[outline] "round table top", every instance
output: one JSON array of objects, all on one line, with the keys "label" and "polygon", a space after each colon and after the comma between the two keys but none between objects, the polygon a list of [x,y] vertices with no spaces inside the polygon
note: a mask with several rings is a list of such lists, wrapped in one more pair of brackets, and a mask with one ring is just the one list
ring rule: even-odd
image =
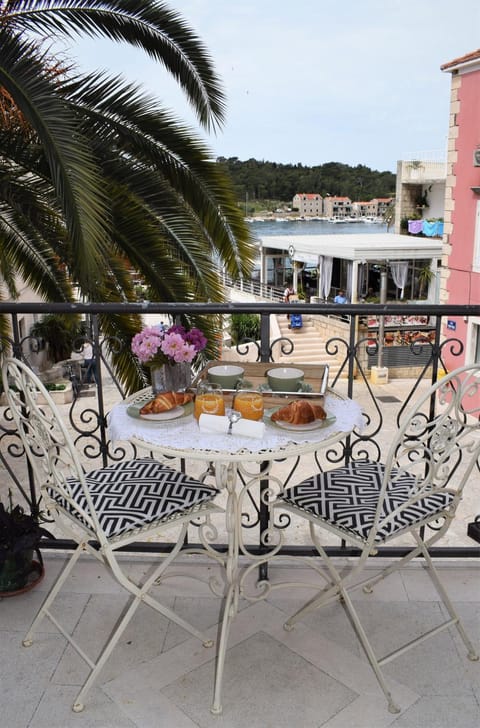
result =
[{"label": "round table top", "polygon": [[128,413],[129,407],[137,401],[146,401],[152,397],[150,390],[144,390],[126,401],[115,405],[109,415],[108,423],[110,436],[113,441],[131,441],[140,447],[179,457],[187,457],[199,460],[243,461],[247,460],[259,462],[314,451],[320,447],[325,447],[340,440],[357,427],[360,431],[364,424],[361,408],[355,401],[341,397],[332,392],[327,393],[324,404],[327,415],[326,425],[320,424],[314,429],[283,429],[271,421],[267,412],[264,418],[265,432],[262,438],[233,436],[225,433],[202,432],[192,413],[182,414],[177,419],[163,420],[146,420]]}]

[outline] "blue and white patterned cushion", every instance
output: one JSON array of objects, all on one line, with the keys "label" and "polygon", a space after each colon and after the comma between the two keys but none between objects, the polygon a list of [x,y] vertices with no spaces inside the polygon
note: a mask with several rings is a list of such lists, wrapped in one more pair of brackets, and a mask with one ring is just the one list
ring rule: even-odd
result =
[{"label": "blue and white patterned cushion", "polygon": [[[362,539],[367,539],[373,524],[385,468],[382,463],[366,462],[352,462],[348,466],[317,474],[286,490],[279,499],[334,525],[344,531]],[[436,515],[440,516],[453,500],[453,495],[448,492],[439,492],[426,495],[413,504],[405,508],[393,520],[383,524],[376,534],[375,541],[379,542],[414,524]],[[415,485],[415,478],[407,473],[400,474],[397,479],[398,470],[392,468],[392,478],[388,486],[379,523],[412,496],[412,489]]]},{"label": "blue and white patterned cushion", "polygon": [[[192,509],[192,516],[199,505],[213,499],[219,491],[202,483],[151,458],[145,458],[119,462],[110,466],[89,472],[85,477],[100,525],[107,537],[114,537],[134,529],[171,518],[176,514],[188,513]],[[67,481],[72,498],[88,513],[87,503],[80,481],[70,477]],[[51,490],[50,495],[64,508],[82,521],[81,515],[56,491]]]}]

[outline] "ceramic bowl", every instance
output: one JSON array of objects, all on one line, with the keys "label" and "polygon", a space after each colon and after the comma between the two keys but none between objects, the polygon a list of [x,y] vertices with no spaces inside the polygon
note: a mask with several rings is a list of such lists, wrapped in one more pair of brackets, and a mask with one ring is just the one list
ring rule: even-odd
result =
[{"label": "ceramic bowl", "polygon": [[210,382],[220,384],[223,389],[235,389],[238,382],[243,379],[244,371],[243,367],[232,365],[220,365],[209,368],[207,373],[207,377]]},{"label": "ceramic bowl", "polygon": [[281,367],[267,370],[268,384],[273,391],[293,392],[298,391],[300,385],[304,377],[304,372],[299,369],[291,367]]}]

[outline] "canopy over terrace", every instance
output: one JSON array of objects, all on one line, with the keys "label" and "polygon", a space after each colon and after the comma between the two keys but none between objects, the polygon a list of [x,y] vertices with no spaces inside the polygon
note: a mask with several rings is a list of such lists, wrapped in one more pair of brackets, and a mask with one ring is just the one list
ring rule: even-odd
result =
[{"label": "canopy over terrace", "polygon": [[[414,237],[391,233],[367,233],[363,234],[284,235],[259,237],[260,267],[261,282],[268,283],[267,274],[270,267],[269,260],[290,260],[292,264],[296,262],[317,270],[315,295],[326,300],[329,295],[332,282],[332,272],[335,268],[338,285],[346,289],[350,301],[355,303],[366,293],[370,284],[369,274],[378,269],[386,269],[400,292],[400,297],[404,298],[404,292],[413,291],[413,279],[418,270],[428,265],[432,273],[428,300],[434,303],[436,298],[435,288],[436,272],[441,260],[442,252],[442,241],[438,239]],[[293,285],[297,289],[299,266],[293,265]],[[278,285],[284,284],[285,270],[289,267],[282,264],[283,280],[272,282]]]}]

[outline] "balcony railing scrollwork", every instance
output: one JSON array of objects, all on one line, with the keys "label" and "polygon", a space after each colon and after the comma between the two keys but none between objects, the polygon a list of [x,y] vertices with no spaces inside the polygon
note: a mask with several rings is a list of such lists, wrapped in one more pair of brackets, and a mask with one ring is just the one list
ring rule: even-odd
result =
[{"label": "balcony railing scrollwork", "polygon": [[[138,304],[80,304],[0,303],[0,312],[10,317],[12,335],[0,341],[1,350],[10,352],[34,366],[46,363],[45,343],[28,334],[28,322],[45,313],[81,314],[89,321],[89,336],[75,342],[74,349],[80,352],[83,343],[88,340],[92,344],[96,363],[96,384],[88,388],[71,363],[65,365],[64,376],[72,382],[72,401],[68,404],[67,417],[77,447],[89,469],[96,463],[100,466],[137,455],[134,445],[127,442],[113,442],[109,439],[107,423],[108,412],[113,403],[125,397],[124,389],[115,377],[110,358],[111,351],[120,352],[123,342],[103,337],[99,324],[100,316],[117,313],[154,314],[173,321],[178,315],[192,313],[213,314],[227,317],[234,313],[255,313],[260,315],[260,340],[256,342],[240,342],[234,352],[234,358],[241,361],[242,357],[262,362],[301,362],[296,353],[298,334],[290,336],[272,336],[272,315],[284,316],[289,306],[281,303],[177,304],[144,303]],[[343,305],[341,321],[346,335],[333,334],[325,338],[322,362],[329,362],[331,373],[330,388],[340,388],[347,397],[362,398],[364,427],[325,450],[315,454],[313,465],[321,470],[357,459],[381,460],[389,443],[385,433],[389,427],[397,426],[400,417],[420,389],[432,383],[455,363],[464,364],[466,345],[457,334],[449,336],[447,320],[480,317],[480,307],[415,305],[415,313],[429,317],[433,324],[428,334],[418,336],[405,345],[408,336],[402,337],[402,355],[409,363],[408,390],[396,409],[394,422],[387,422],[387,412],[377,386],[372,383],[371,371],[384,344],[375,332],[366,330],[364,323],[371,316],[407,315],[413,308],[407,304],[379,305],[372,304],[352,305]],[[10,419],[7,406],[0,406],[0,465],[3,469],[2,496],[11,487],[37,514],[41,507],[37,488]],[[249,552],[261,554],[270,547],[265,540],[269,530],[268,500],[274,477],[266,470],[258,474],[258,490],[252,487],[246,490],[243,525],[250,536]],[[480,515],[472,512],[468,518],[464,536],[459,544],[436,547],[437,556],[480,556]],[[289,555],[314,556],[309,545],[288,541],[289,516],[281,523],[275,525],[283,531],[281,552]],[[332,306],[327,304],[301,304],[296,304],[296,310],[305,316],[331,318]],[[277,463],[284,484],[293,484],[299,468],[299,458]],[[162,550],[162,544],[135,544],[135,551]],[[349,551],[341,543],[328,546],[329,552],[348,555]],[[470,487],[479,489],[480,465],[477,463],[476,480]],[[195,529],[193,524],[188,548],[194,543]],[[379,548],[379,556],[393,551]],[[434,414],[437,404],[434,400],[430,405]],[[206,471],[202,477],[211,478],[212,472]],[[394,552],[402,552],[401,543]]]}]

